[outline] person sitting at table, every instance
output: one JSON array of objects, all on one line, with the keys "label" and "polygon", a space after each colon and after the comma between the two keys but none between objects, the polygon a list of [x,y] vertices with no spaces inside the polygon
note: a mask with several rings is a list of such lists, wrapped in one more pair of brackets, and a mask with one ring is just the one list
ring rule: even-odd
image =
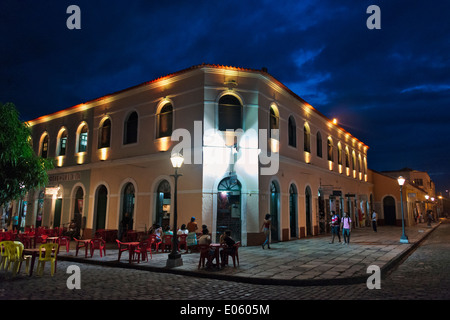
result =
[{"label": "person sitting at table", "polygon": [[163,243],[165,243],[165,237],[163,236],[168,235],[172,235],[173,237],[173,233],[170,229],[170,227],[168,224],[164,229],[163,235],[162,240],[163,238]]},{"label": "person sitting at table", "polygon": [[186,225],[184,224],[182,224],[180,229],[177,231],[177,235],[181,235],[186,234],[186,235],[188,234],[188,230],[186,229]]},{"label": "person sitting at table", "polygon": [[70,237],[72,240],[75,236],[76,238],[76,227],[77,229],[76,223],[74,219],[72,219],[70,224],[69,225],[68,232],[67,230],[66,235]]},{"label": "person sitting at table", "polygon": [[154,232],[156,236],[156,242],[161,242],[162,240],[162,234],[163,236],[162,228],[158,225],[157,225],[155,230]]},{"label": "person sitting at table", "polygon": [[199,245],[207,245],[211,244],[211,237],[207,228],[204,228],[202,231],[202,236],[199,237],[198,242]]},{"label": "person sitting at table", "polygon": [[[210,245],[212,241],[211,242],[211,237],[207,228],[203,228],[202,233],[203,234],[199,237],[198,242],[199,245]],[[208,254],[206,267],[209,268],[213,267],[212,266],[212,263],[213,257],[215,253],[215,249],[211,248],[209,248]]]},{"label": "person sitting at table", "polygon": [[223,237],[223,243],[226,244],[226,245],[222,251],[220,252],[222,264],[222,267],[226,266],[225,265],[225,260],[228,255],[232,255],[234,253],[235,249],[234,244],[236,243],[234,239],[232,239],[230,230],[226,230]]}]

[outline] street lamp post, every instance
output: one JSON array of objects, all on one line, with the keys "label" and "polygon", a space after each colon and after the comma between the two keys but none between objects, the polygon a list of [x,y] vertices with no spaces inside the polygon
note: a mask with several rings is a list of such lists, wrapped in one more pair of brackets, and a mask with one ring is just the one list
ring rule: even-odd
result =
[{"label": "street lamp post", "polygon": [[405,182],[405,179],[401,176],[397,179],[400,187],[401,199],[401,204],[402,222],[402,237],[401,235],[400,243],[409,243],[408,238],[405,233],[405,226],[404,215],[403,204],[402,189]]},{"label": "street lamp post", "polygon": [[168,257],[166,264],[166,267],[173,268],[173,267],[182,266],[183,262],[180,253],[178,253],[177,227],[177,188],[178,178],[183,175],[178,173],[178,169],[183,165],[184,159],[182,155],[178,153],[172,154],[171,159],[172,164],[175,169],[175,174],[170,176],[173,176],[175,180],[174,195],[174,206],[173,227],[172,250]]}]

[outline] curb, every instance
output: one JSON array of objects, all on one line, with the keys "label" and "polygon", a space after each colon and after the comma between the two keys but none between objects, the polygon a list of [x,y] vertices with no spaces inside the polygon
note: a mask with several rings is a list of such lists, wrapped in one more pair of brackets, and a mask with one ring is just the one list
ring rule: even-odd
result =
[{"label": "curb", "polygon": [[[117,268],[133,269],[137,270],[171,274],[210,279],[262,285],[289,286],[320,286],[349,285],[366,283],[368,275],[360,275],[352,277],[323,279],[279,279],[257,278],[252,278],[220,274],[199,272],[169,268],[154,267],[150,266],[135,264],[128,264],[115,261],[110,261],[88,260],[83,258],[79,258],[66,256],[61,256],[58,260],[75,262]],[[422,242],[428,238],[430,234],[440,226],[440,221],[433,229],[416,242],[412,244],[409,248],[391,260],[381,268],[381,276],[383,280],[386,276],[411,254]]]}]

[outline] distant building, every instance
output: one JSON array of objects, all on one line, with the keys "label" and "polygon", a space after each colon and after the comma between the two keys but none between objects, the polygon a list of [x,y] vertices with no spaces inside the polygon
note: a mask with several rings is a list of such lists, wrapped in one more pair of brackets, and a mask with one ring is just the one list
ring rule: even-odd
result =
[{"label": "distant building", "polygon": [[435,186],[427,173],[407,168],[401,170],[380,172],[372,171],[372,176],[374,187],[373,191],[374,197],[374,210],[378,213],[380,225],[394,225],[401,226],[402,221],[400,187],[397,180],[401,176],[406,179],[405,183],[402,189],[403,206],[405,222],[405,226],[411,226],[420,221],[420,217],[426,219],[426,210],[432,210],[436,214]]},{"label": "distant building", "polygon": [[272,241],[282,241],[326,233],[331,211],[350,212],[356,225],[366,224],[367,213],[371,211],[372,185],[369,179],[367,152],[369,147],[319,112],[265,71],[203,64],[30,121],[35,152],[41,156],[55,160],[56,168],[49,172],[50,184],[46,189],[30,193],[26,201],[28,205],[26,225],[40,224],[51,227],[66,225],[74,218],[75,213],[81,213],[85,221],[85,236],[90,238],[97,229],[118,229],[124,214],[128,212],[133,220],[133,230],[144,231],[154,224],[172,226],[174,185],[170,157],[174,149],[182,152],[186,162],[179,171],[183,175],[178,181],[178,224],[187,223],[194,215],[199,225],[206,224],[212,233],[218,235],[226,229],[232,229],[232,236],[246,245],[261,244],[263,236],[260,229],[266,212],[272,214]]}]

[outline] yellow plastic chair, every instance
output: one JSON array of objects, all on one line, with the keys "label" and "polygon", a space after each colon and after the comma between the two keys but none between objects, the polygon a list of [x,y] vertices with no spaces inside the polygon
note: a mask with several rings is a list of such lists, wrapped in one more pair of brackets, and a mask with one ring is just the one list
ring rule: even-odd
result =
[{"label": "yellow plastic chair", "polygon": [[26,269],[28,274],[31,256],[23,256],[23,252],[24,246],[21,242],[18,241],[10,242],[6,244],[6,249],[8,257],[7,258],[8,260],[5,266],[5,270],[11,270],[13,275],[13,276],[19,273],[23,261],[26,261]]},{"label": "yellow plastic chair", "polygon": [[53,276],[56,270],[56,262],[58,249],[59,245],[56,243],[48,243],[40,245],[39,250],[39,257],[37,269],[37,273],[42,276],[44,271],[45,265],[47,261],[51,262],[51,276]]},{"label": "yellow plastic chair", "polygon": [[0,254],[1,252],[0,261],[0,270],[3,270],[5,267],[8,260],[8,256],[7,245],[10,243],[12,243],[12,241],[4,241],[0,242]]}]

